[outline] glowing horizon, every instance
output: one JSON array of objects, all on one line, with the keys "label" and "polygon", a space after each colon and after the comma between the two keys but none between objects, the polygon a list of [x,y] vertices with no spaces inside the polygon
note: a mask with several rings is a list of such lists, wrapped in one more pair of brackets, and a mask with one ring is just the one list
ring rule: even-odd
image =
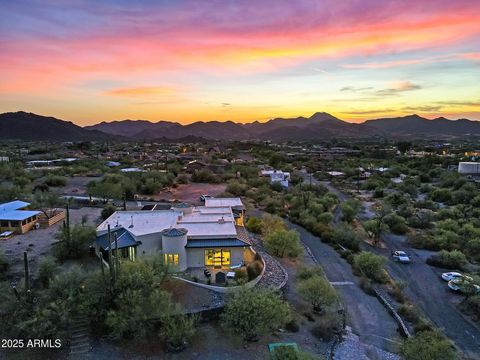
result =
[{"label": "glowing horizon", "polygon": [[1,0],[0,34],[0,112],[23,110],[73,121],[82,126],[100,122],[126,119],[165,120],[186,123],[211,120],[244,122],[263,121],[276,117],[310,116],[317,111],[327,112],[343,120],[358,122],[373,118],[400,116],[416,113],[427,118],[438,117],[480,119],[480,3],[474,0],[453,2],[444,0],[414,1],[264,1],[258,4],[247,1],[210,1],[206,3],[191,1],[117,1],[98,2],[77,0],[63,4],[57,0],[11,2]]}]

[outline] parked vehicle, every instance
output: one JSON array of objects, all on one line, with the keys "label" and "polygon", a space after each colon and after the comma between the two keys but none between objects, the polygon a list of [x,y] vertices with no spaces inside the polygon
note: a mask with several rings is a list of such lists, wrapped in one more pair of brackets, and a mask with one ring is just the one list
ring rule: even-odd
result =
[{"label": "parked vehicle", "polygon": [[400,262],[401,263],[409,263],[411,262],[411,258],[410,257],[406,252],[402,251],[392,251],[392,258],[396,261]]},{"label": "parked vehicle", "polygon": [[474,280],[472,278],[464,275],[458,272],[446,272],[441,275],[441,277],[443,280],[448,282],[455,279],[465,279],[470,281]]},{"label": "parked vehicle", "polygon": [[463,278],[458,278],[452,280],[448,282],[448,286],[452,291],[460,293],[464,293],[466,288],[470,286],[474,287],[472,289],[474,293],[480,294],[480,286],[476,284],[470,283],[472,282]]}]

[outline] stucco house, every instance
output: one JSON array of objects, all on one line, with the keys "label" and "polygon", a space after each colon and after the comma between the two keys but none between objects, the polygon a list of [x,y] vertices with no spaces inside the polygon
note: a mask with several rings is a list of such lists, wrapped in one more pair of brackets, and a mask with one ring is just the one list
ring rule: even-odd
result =
[{"label": "stucco house", "polygon": [[289,172],[285,172],[281,170],[261,170],[260,175],[261,176],[266,177],[270,177],[270,182],[273,183],[277,182],[281,184],[284,188],[288,188],[290,179],[290,174]]},{"label": "stucco house", "polygon": [[98,226],[95,244],[97,254],[107,259],[110,246],[118,248],[120,256],[133,260],[138,257],[157,252],[162,253],[166,264],[177,271],[183,271],[189,268],[195,268],[209,266],[216,268],[228,268],[237,266],[244,263],[252,258],[253,253],[247,240],[239,234],[243,225],[244,207],[239,198],[206,199],[205,206],[192,206],[185,204],[178,204],[167,210],[137,211],[117,211]]}]

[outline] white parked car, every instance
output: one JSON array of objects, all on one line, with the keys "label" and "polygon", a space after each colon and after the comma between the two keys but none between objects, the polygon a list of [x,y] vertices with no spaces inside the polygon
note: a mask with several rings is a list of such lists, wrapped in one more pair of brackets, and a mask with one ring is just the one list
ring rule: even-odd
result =
[{"label": "white parked car", "polygon": [[410,263],[411,261],[410,257],[406,252],[402,251],[393,251],[392,254],[392,258],[396,261],[403,263]]},{"label": "white parked car", "polygon": [[480,292],[480,286],[476,284],[470,283],[470,281],[469,280],[465,280],[465,278],[458,278],[452,280],[448,282],[448,286],[452,291],[461,293],[463,292],[462,285],[467,285],[471,284],[475,290],[475,293],[479,294]]},{"label": "white parked car", "polygon": [[446,272],[441,275],[441,277],[443,280],[448,282],[455,279],[462,279],[471,280],[473,279],[469,277],[457,272]]}]

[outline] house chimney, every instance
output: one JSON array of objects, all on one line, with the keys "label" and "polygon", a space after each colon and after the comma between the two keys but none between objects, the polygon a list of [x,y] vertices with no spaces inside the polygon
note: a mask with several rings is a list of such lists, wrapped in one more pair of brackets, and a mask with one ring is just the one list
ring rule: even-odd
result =
[{"label": "house chimney", "polygon": [[133,214],[131,217],[131,226],[130,224],[129,228],[133,228],[134,227],[133,218]]}]

